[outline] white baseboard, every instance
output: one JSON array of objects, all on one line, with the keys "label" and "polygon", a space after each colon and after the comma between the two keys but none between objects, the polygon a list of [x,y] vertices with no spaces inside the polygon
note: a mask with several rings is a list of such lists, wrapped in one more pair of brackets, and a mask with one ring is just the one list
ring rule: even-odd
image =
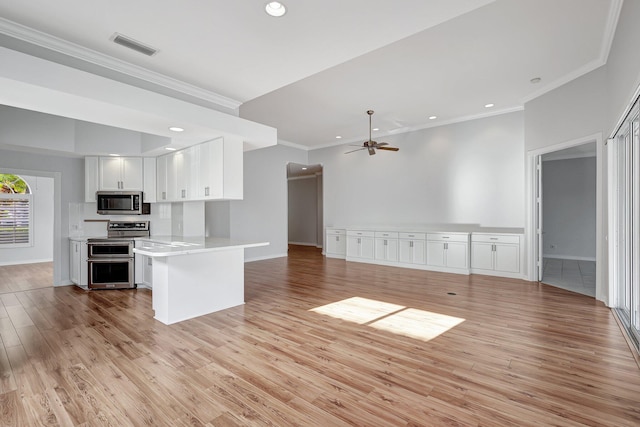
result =
[{"label": "white baseboard", "polygon": [[285,253],[286,254],[278,254],[263,256],[259,257],[245,258],[245,263],[258,261],[271,259],[287,257],[289,255]]},{"label": "white baseboard", "polygon": [[24,260],[18,261],[0,262],[0,266],[16,265],[31,264],[36,263],[53,262],[53,259],[41,259],[37,260]]},{"label": "white baseboard", "polygon": [[591,261],[595,262],[596,261],[596,257],[579,257],[566,255],[544,254],[543,253],[543,258],[560,259],[568,260],[587,261]]}]

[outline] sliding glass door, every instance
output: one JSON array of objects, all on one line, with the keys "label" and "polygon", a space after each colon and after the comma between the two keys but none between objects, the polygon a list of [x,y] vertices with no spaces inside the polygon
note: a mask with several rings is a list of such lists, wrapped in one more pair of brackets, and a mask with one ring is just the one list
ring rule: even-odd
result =
[{"label": "sliding glass door", "polygon": [[613,270],[611,276],[613,288],[613,305],[639,349],[640,337],[640,136],[639,105],[637,101],[615,136],[610,142],[609,153],[611,157],[609,177],[613,185],[610,189],[611,205],[610,219],[612,222],[613,240],[609,250],[612,257],[610,265]]}]

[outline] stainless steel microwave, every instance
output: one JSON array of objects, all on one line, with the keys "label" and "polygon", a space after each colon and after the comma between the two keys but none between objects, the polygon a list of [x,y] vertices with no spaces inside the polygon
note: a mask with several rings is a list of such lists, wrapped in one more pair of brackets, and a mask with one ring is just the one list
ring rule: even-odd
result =
[{"label": "stainless steel microwave", "polygon": [[128,192],[126,191],[99,191],[96,193],[97,205],[97,213],[103,215],[139,215],[143,214],[143,193],[139,191]]}]

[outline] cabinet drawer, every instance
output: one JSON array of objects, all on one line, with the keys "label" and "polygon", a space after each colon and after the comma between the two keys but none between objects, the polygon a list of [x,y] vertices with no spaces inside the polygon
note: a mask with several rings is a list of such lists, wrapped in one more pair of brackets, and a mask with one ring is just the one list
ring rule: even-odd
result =
[{"label": "cabinet drawer", "polygon": [[471,240],[474,242],[502,243],[515,244],[519,244],[520,240],[519,239],[519,235],[500,235],[478,234],[472,234]]},{"label": "cabinet drawer", "polygon": [[363,237],[375,237],[375,232],[373,231],[364,231],[352,230],[348,230],[347,233],[348,236]]},{"label": "cabinet drawer", "polygon": [[426,233],[416,233],[400,232],[402,233],[398,233],[400,239],[423,240],[425,240],[426,236]]},{"label": "cabinet drawer", "polygon": [[375,237],[378,238],[397,239],[398,237],[398,232],[380,232],[376,231],[375,233]]},{"label": "cabinet drawer", "polygon": [[326,229],[326,234],[329,235],[346,235],[346,230],[342,229],[328,229],[330,228]]},{"label": "cabinet drawer", "polygon": [[433,241],[456,242],[468,242],[469,236],[468,234],[439,233],[437,234],[427,234],[427,240]]}]

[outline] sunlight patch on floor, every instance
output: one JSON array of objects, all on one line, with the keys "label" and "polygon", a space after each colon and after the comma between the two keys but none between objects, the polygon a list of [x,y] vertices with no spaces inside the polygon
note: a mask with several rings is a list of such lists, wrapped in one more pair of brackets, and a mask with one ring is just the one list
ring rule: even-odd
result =
[{"label": "sunlight patch on floor", "polygon": [[308,310],[321,314],[356,323],[370,326],[377,329],[386,331],[416,339],[428,341],[440,335],[465,321],[465,319],[389,303],[360,297],[352,297],[347,299],[318,307]]},{"label": "sunlight patch on floor", "polygon": [[404,306],[389,303],[358,297],[353,297],[309,310],[322,314],[361,324],[368,323],[380,318],[401,310],[405,308]]}]

